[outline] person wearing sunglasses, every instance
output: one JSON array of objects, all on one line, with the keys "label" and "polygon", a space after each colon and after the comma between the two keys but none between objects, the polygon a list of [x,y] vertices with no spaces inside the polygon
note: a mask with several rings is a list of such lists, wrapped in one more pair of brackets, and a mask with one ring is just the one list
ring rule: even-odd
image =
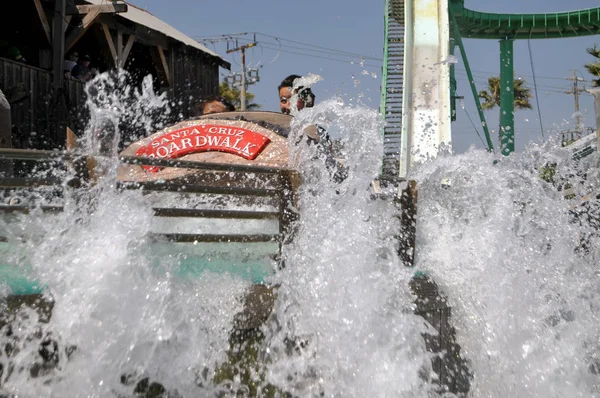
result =
[{"label": "person wearing sunglasses", "polygon": [[216,113],[231,112],[235,111],[235,106],[222,97],[216,96],[211,96],[203,99],[202,101],[195,104],[191,107],[191,111],[190,113],[192,117],[199,116]]},{"label": "person wearing sunglasses", "polygon": [[[304,130],[308,145],[316,144],[320,154],[324,156],[326,166],[329,171],[334,182],[339,183],[343,181],[347,176],[347,170],[335,157],[332,143],[329,136],[324,128],[318,125],[309,125]],[[291,103],[293,95],[297,94],[296,110],[300,111],[305,108],[310,108],[314,107],[315,97],[310,87],[295,86],[295,82],[302,77],[298,75],[290,75],[284,79],[278,87],[280,104],[280,109],[283,114],[291,115]],[[297,144],[303,139],[301,138],[296,144]]]},{"label": "person wearing sunglasses", "polygon": [[280,104],[280,109],[283,114],[291,114],[291,101],[294,94],[297,94],[296,109],[299,111],[305,108],[310,108],[314,106],[315,96],[312,92],[310,87],[305,87],[301,86],[294,88],[294,82],[302,77],[298,75],[290,75],[284,79],[278,87]]}]

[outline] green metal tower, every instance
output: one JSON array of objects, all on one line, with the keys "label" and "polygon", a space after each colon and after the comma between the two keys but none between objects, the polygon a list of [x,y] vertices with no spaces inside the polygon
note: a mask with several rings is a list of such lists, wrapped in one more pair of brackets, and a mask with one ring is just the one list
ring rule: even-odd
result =
[{"label": "green metal tower", "polygon": [[600,7],[589,9],[555,13],[529,14],[499,14],[479,12],[464,8],[464,0],[450,0],[449,6],[450,20],[452,26],[451,37],[453,44],[460,47],[464,64],[470,80],[482,123],[491,150],[491,143],[487,127],[473,81],[462,40],[463,38],[476,39],[489,39],[499,41],[500,63],[500,130],[501,154],[508,155],[514,151],[515,142],[514,119],[514,56],[513,45],[515,40],[524,39],[553,39],[593,35],[600,34]]},{"label": "green metal tower", "polygon": [[385,0],[385,18],[384,61],[382,77],[380,112],[385,118],[386,124],[384,128],[384,154],[382,175],[397,175],[399,164],[401,132],[403,89],[404,55],[404,39],[405,31],[404,0]]},{"label": "green metal tower", "polygon": [[[459,48],[463,64],[467,72],[474,98],[485,134],[489,151],[493,149],[493,145],[477,93],[463,39],[491,39],[499,42],[500,79],[500,130],[501,154],[508,155],[513,152],[515,147],[514,114],[514,41],[522,39],[553,39],[600,34],[600,7],[589,9],[555,13],[531,14],[498,14],[473,11],[464,7],[464,0],[437,0],[435,4],[439,7],[448,1],[449,41],[449,54],[455,54],[455,46]],[[412,59],[405,59],[405,54],[413,54],[404,47],[412,41],[406,39],[412,27],[424,22],[412,17],[408,28],[405,21],[407,3],[413,8],[418,0],[385,0],[385,36],[380,111],[386,122],[383,133],[384,137],[383,175],[397,175],[402,141],[403,101],[406,101],[405,95],[418,95],[418,93],[405,93],[404,74],[410,75],[421,73],[418,67],[411,71],[406,71],[412,64]],[[454,75],[454,65],[450,65],[450,95],[453,121],[455,116],[456,85]]]}]

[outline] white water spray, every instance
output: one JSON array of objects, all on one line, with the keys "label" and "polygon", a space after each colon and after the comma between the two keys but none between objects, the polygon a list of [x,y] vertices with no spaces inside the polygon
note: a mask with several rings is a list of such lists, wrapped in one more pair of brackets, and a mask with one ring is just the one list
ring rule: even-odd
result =
[{"label": "white water spray", "polygon": [[[37,312],[25,310],[0,328],[3,355],[2,393],[29,396],[130,397],[142,385],[159,385],[173,396],[194,397],[238,393],[211,382],[211,373],[226,361],[233,318],[241,309],[241,300],[250,282],[242,276],[210,270],[185,279],[176,271],[186,253],[158,249],[146,236],[154,227],[149,201],[155,200],[136,191],[118,192],[114,181],[121,117],[141,115],[135,123],[146,135],[157,127],[142,116],[165,108],[164,98],[154,95],[148,83],[139,93],[124,86],[115,94],[115,83],[106,76],[95,82],[98,94],[90,104],[92,119],[85,143],[88,152],[104,155],[104,176],[95,187],[67,192],[64,214],[48,215],[37,211],[2,225],[5,230],[30,238],[6,262],[30,265],[33,276],[44,284],[47,298],[55,303],[51,318],[39,321]],[[531,148],[494,164],[492,155],[476,151],[457,156],[442,156],[415,169],[411,177],[419,181],[417,268],[427,272],[441,287],[452,306],[458,341],[473,373],[470,397],[597,397],[599,367],[597,239],[592,221],[570,215],[570,206],[577,204],[538,177],[541,164],[557,163],[557,177],[567,178],[578,194],[597,186],[599,176],[587,164],[575,165],[566,152],[549,145]],[[408,284],[415,270],[402,267],[396,253],[394,235],[399,231],[398,209],[389,202],[370,198],[369,183],[378,175],[382,151],[381,124],[376,112],[330,100],[298,113],[292,127],[293,156],[303,178],[298,204],[301,214],[292,243],[284,249],[285,266],[268,281],[280,285],[272,319],[261,329],[265,335],[260,347],[264,373],[255,377],[258,382],[298,396],[361,397],[434,397],[434,375],[421,333],[432,330],[415,314]],[[347,175],[343,181],[332,177],[331,160],[315,145],[306,145],[299,135],[306,125],[321,125],[336,147],[335,155],[344,165]],[[129,107],[123,96],[136,98],[148,112]],[[587,251],[581,251],[581,237],[588,237]],[[31,200],[41,201],[44,196],[38,192]],[[50,360],[40,363],[40,351]]]}]

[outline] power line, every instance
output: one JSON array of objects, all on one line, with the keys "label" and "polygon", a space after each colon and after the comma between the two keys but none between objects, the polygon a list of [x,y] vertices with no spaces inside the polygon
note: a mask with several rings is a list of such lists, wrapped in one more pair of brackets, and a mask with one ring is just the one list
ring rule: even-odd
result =
[{"label": "power line", "polygon": [[[564,91],[560,91],[563,89],[559,87],[546,86],[542,86],[538,85],[538,87],[542,87],[540,91],[552,93],[564,93]],[[457,80],[464,81],[469,81],[464,77],[459,76],[458,75]],[[479,81],[475,81],[476,83],[487,84],[487,82]]]},{"label": "power line", "polygon": [[[478,75],[474,74],[475,79],[474,80],[474,81],[479,82],[486,84],[487,84],[487,80],[489,76]],[[538,87],[542,87],[559,90],[565,90],[564,85],[563,87],[546,85],[538,85]],[[466,75],[466,72],[461,70],[457,70],[456,72]],[[466,76],[460,76],[464,78]],[[523,76],[527,76],[525,75],[520,75]],[[561,79],[564,81],[564,78]]]},{"label": "power line", "polygon": [[527,42],[528,46],[529,54],[531,68],[532,70],[534,86],[536,103],[537,104],[538,116],[542,138],[543,139],[545,138],[544,135],[543,125],[542,120],[541,109],[539,103],[539,98],[537,90],[537,84],[535,74],[535,70],[533,62],[532,52],[531,49],[530,41],[529,38]]},{"label": "power line", "polygon": [[[241,36],[253,34],[256,35],[264,36],[277,41],[277,43],[267,41],[263,41],[265,44],[295,49],[300,51],[304,51],[330,54],[342,57],[353,57],[366,60],[381,61],[384,59],[370,56],[321,46],[303,42],[293,40],[271,35],[265,34],[258,32],[245,32],[247,33],[229,34],[217,35],[215,36],[193,37],[200,42],[212,42],[210,43],[232,40],[234,36]],[[282,41],[296,44],[297,45],[281,44]],[[235,39],[252,41],[242,37],[238,37]]]},{"label": "power line", "polygon": [[486,147],[488,146],[486,144],[479,132],[476,126],[471,117],[464,106],[462,108],[467,116],[477,135],[480,139],[485,148]]},{"label": "power line", "polygon": [[[341,50],[334,49],[297,41],[283,38],[256,32],[257,34],[268,37],[280,40],[298,44],[311,47],[318,48],[324,50],[347,54],[349,56],[353,56],[362,58],[367,59],[379,61],[383,61],[383,59],[359,54],[345,51]],[[317,50],[312,50],[315,51]]]},{"label": "power line", "polygon": [[[308,53],[277,48],[271,47],[259,42],[258,46],[268,50],[277,51],[293,54],[300,55],[332,61],[345,63],[347,64],[352,61],[347,60],[334,58],[312,54]],[[361,63],[361,66],[368,67],[382,68],[382,65],[376,65]]]},{"label": "power line", "polygon": [[[273,43],[267,42],[262,42],[269,45],[276,45],[280,47],[283,47],[295,49],[303,51],[308,51],[312,52],[328,54],[332,54],[332,52],[330,51],[316,49],[316,50],[311,49],[307,49],[295,46],[288,45],[284,44]],[[358,55],[349,55],[345,54],[342,52],[335,52],[334,55],[339,56],[353,58],[367,59],[383,61],[381,59],[377,59]]]},{"label": "power line", "polygon": [[[472,70],[476,74],[482,74],[486,76],[495,76],[499,75],[499,72],[496,72]],[[566,77],[548,76],[539,76],[538,74],[537,78],[542,79],[555,80],[559,80],[564,81]],[[456,71],[458,71],[466,73],[466,70],[462,69],[456,68]],[[532,75],[528,75],[524,74],[522,76],[528,77],[532,77]],[[588,83],[592,80],[587,80]]]}]

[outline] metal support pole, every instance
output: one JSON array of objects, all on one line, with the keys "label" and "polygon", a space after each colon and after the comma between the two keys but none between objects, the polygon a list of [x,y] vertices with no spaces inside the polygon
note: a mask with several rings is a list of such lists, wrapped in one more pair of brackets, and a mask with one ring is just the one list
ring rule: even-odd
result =
[{"label": "metal support pole", "polygon": [[597,142],[596,142],[598,153],[598,161],[600,164],[600,87],[596,87],[586,90],[594,96],[594,102],[596,121],[596,132]]},{"label": "metal support pole", "polygon": [[241,109],[239,110],[246,111],[246,72],[245,53],[245,49],[253,47],[258,43],[254,42],[247,45],[240,46],[230,50],[227,50],[226,53],[230,53],[238,51],[241,51],[242,70],[241,73],[241,82],[240,101]]},{"label": "metal support pole", "polygon": [[[384,25],[385,30],[384,45],[384,57],[382,69],[382,79],[381,94],[380,107],[379,112],[385,120],[387,110],[385,109],[387,100],[387,80],[388,72],[387,68],[388,62],[388,50],[389,48],[388,31],[390,8],[389,0],[385,0]],[[385,130],[383,127],[382,134],[384,134]]]},{"label": "metal support pole", "polygon": [[[450,93],[451,103],[450,101],[451,109],[451,121],[456,121],[456,101],[457,97],[456,95],[457,83],[455,73],[455,64],[451,63],[449,66],[450,80]],[[450,40],[449,52],[451,56],[455,56],[455,42],[452,38]]]},{"label": "metal support pole", "polygon": [[447,10],[449,11],[451,22],[453,29],[453,37],[460,50],[462,59],[466,70],[473,96],[474,100],[476,104],[486,139],[489,151],[493,151],[493,145],[483,111],[478,95],[471,69],[468,60],[457,23],[451,7]]},{"label": "metal support pole", "polygon": [[241,111],[245,111],[246,109],[246,72],[245,51],[245,47],[242,47],[241,50],[242,71],[241,78],[241,91],[240,95]]},{"label": "metal support pole", "polygon": [[565,92],[565,93],[574,95],[574,104],[576,124],[576,129],[575,127],[577,138],[581,138],[581,135],[583,131],[583,127],[581,121],[581,117],[579,103],[579,94],[585,91],[585,83],[582,88],[579,86],[579,82],[583,82],[585,80],[582,78],[577,76],[577,71],[573,70],[573,78],[566,78],[573,81],[573,86],[572,90]]},{"label": "metal support pole", "polygon": [[514,142],[515,138],[514,125],[514,81],[513,50],[513,40],[509,39],[504,39],[500,41],[500,119],[500,131],[501,153],[504,155],[508,155],[513,152],[515,147]]},{"label": "metal support pole", "polygon": [[580,134],[581,134],[582,130],[581,117],[579,105],[579,95],[578,82],[578,78],[576,74],[576,71],[573,71],[574,83],[574,98],[575,104],[576,126],[576,132]]}]

